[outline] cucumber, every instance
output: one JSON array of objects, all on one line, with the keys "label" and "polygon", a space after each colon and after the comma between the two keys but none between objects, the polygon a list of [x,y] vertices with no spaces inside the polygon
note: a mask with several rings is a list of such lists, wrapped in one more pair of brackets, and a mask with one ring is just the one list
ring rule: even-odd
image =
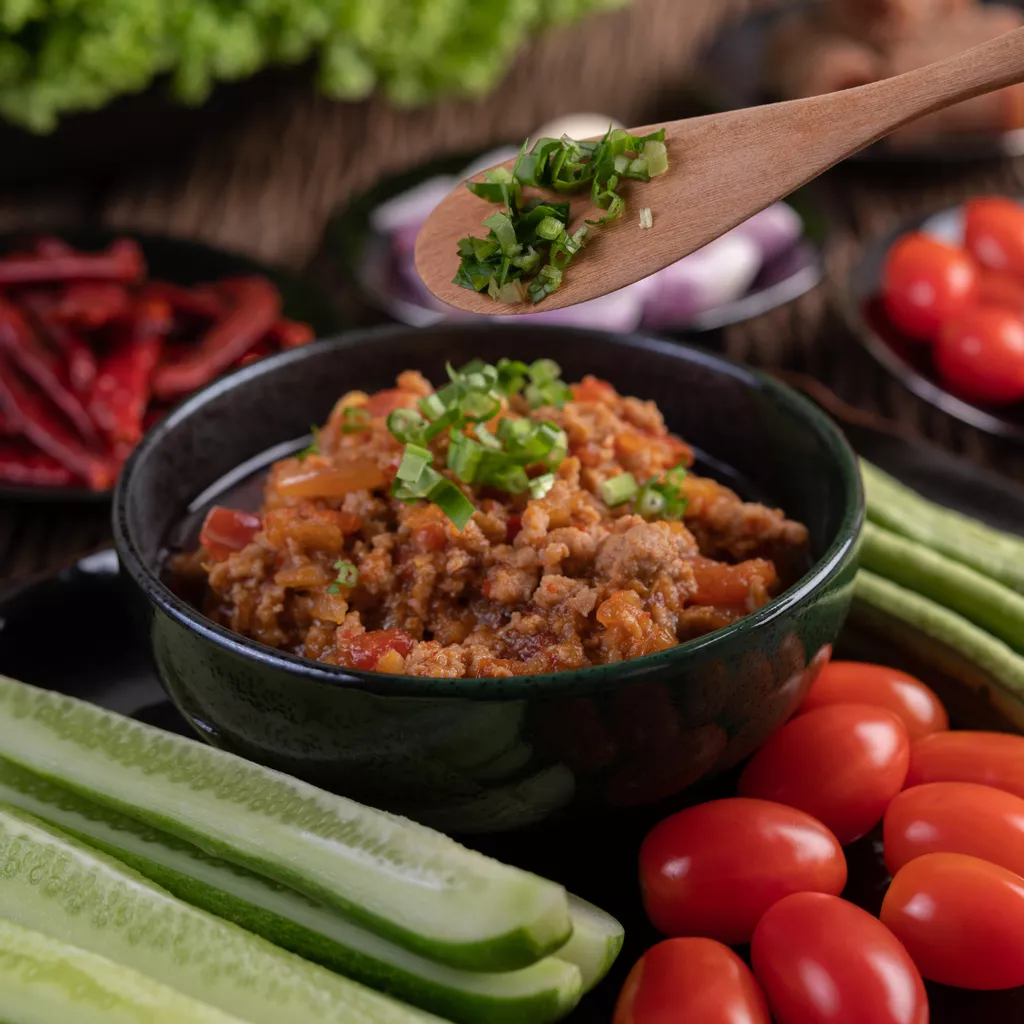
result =
[{"label": "cucumber", "polygon": [[909,538],[972,568],[1024,594],[1024,538],[1002,532],[963,514],[933,503],[862,459],[860,463],[865,491],[867,516],[870,520],[887,529]]},{"label": "cucumber", "polygon": [[240,928],[177,899],[130,868],[17,809],[0,804],[0,917],[110,959],[251,1024],[279,1024],[291,1020],[310,1024],[423,1024],[440,1020],[305,961]]},{"label": "cucumber", "polygon": [[0,1019],[6,1024],[192,1024],[242,1024],[239,1019],[188,997],[131,969],[8,921],[0,920]]},{"label": "cucumber", "polygon": [[587,993],[601,981],[613,965],[621,950],[624,939],[624,929],[616,919],[599,908],[571,894],[568,899],[573,923],[573,933],[570,939],[557,953],[558,958],[576,965],[582,973],[583,991]]},{"label": "cucumber", "polygon": [[[89,801],[0,759],[0,801],[47,821],[68,834],[115,857],[181,899],[235,923],[291,951],[391,995],[462,1024],[532,1022],[542,1024],[560,1019],[575,1005],[582,993],[581,968],[563,959],[547,958],[526,968],[502,974],[463,971],[429,961],[366,930],[295,891],[205,853],[190,844]],[[570,945],[580,941],[575,930]]]},{"label": "cucumber", "polygon": [[288,885],[398,944],[436,961],[471,970],[506,971],[529,965],[565,943],[572,930],[564,888],[469,850],[441,834],[394,815],[374,810],[194,740],[176,736],[75,699],[0,677],[0,756],[74,791],[197,845],[205,851]]},{"label": "cucumber", "polygon": [[1024,650],[1024,596],[972,568],[906,538],[890,532],[868,521],[864,527],[861,561],[862,567],[936,601],[972,621],[1017,650]]}]

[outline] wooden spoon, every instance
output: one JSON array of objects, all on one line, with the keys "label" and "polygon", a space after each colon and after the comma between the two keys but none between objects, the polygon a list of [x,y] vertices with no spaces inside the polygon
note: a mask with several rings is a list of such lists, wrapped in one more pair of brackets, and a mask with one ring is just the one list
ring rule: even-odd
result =
[{"label": "wooden spoon", "polygon": [[[445,303],[476,314],[503,315],[547,311],[593,299],[640,280],[686,256],[802,186],[831,167],[911,121],[966,99],[1024,81],[1024,29],[1018,29],[953,57],[893,78],[827,95],[665,123],[670,170],[649,182],[625,182],[626,211],[621,220],[593,232],[585,248],[567,269],[562,288],[539,303],[504,304],[451,283],[458,268],[457,240],[467,235],[485,236],[482,221],[498,208],[459,186],[433,211],[418,235],[415,252],[416,268],[431,292]],[[594,215],[588,192],[572,198],[572,225]],[[654,228],[641,229],[638,212],[646,206],[653,211]],[[632,129],[638,136],[658,129],[659,124]]]}]

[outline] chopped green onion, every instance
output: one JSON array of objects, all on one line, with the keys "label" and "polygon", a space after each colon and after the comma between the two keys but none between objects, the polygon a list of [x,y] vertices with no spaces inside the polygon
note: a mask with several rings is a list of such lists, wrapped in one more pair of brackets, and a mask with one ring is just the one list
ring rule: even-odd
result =
[{"label": "chopped green onion", "polygon": [[643,208],[640,212],[640,227],[643,229],[649,229],[653,227],[653,214],[651,208]]},{"label": "chopped green onion", "polygon": [[651,140],[644,143],[641,151],[648,164],[648,172],[651,178],[668,172],[669,162],[667,148],[664,142],[659,140]]},{"label": "chopped green onion", "polygon": [[361,432],[369,428],[372,419],[369,413],[365,408],[350,406],[343,409],[341,430],[342,434]]},{"label": "chopped green onion", "polygon": [[599,489],[600,496],[606,505],[611,508],[623,504],[632,499],[639,489],[634,477],[631,473],[625,472],[600,482]]},{"label": "chopped green onion", "polygon": [[461,532],[472,517],[475,511],[475,507],[451,481],[443,479],[432,489],[429,495],[429,500],[439,507],[457,528]]},{"label": "chopped green onion", "polygon": [[535,230],[538,236],[549,241],[553,241],[561,236],[565,230],[564,223],[555,217],[550,216],[546,216],[537,226]]},{"label": "chopped green onion", "polygon": [[319,436],[320,430],[316,425],[310,427],[310,431],[312,439],[311,443],[306,447],[297,453],[296,458],[303,462],[308,456],[320,453],[319,444]]},{"label": "chopped green onion", "polygon": [[424,469],[430,466],[433,458],[432,454],[428,449],[409,443],[404,450],[403,456],[396,473],[396,480],[411,483],[420,479]]},{"label": "chopped green onion", "polygon": [[419,400],[418,405],[418,409],[427,420],[434,421],[448,410],[438,393],[435,392]]},{"label": "chopped green onion", "polygon": [[548,494],[553,486],[556,479],[554,473],[549,472],[535,478],[531,481],[529,487],[532,499],[538,499],[542,498]]},{"label": "chopped green onion", "polygon": [[402,443],[422,443],[427,422],[417,411],[405,408],[399,408],[390,413],[386,422],[389,431]]},{"label": "chopped green onion", "polygon": [[343,560],[337,560],[333,566],[337,571],[336,579],[327,588],[329,593],[336,594],[340,592],[341,587],[351,588],[355,586],[358,580],[359,575],[357,567],[353,563]]},{"label": "chopped green onion", "polygon": [[654,519],[659,517],[666,507],[666,497],[650,485],[646,485],[639,492],[636,498],[635,507],[637,513],[647,519]]},{"label": "chopped green onion", "polygon": [[460,433],[452,433],[447,456],[447,465],[462,482],[470,483],[474,482],[477,469],[483,459],[486,449],[478,442],[471,439]]}]

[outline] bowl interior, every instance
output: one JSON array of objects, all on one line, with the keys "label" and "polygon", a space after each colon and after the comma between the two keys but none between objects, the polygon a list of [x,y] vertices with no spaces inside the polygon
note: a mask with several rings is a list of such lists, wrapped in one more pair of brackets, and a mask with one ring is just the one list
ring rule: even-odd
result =
[{"label": "bowl interior", "polygon": [[813,559],[820,560],[843,535],[854,532],[859,506],[859,486],[854,458],[838,430],[810,403],[775,381],[693,348],[637,336],[614,336],[586,330],[508,325],[480,329],[479,325],[441,325],[425,330],[398,328],[344,336],[260,362],[214,384],[184,404],[146,437],[123,473],[115,506],[115,528],[123,545],[155,576],[175,528],[245,463],[255,469],[279,456],[325,418],[338,397],[350,388],[371,391],[392,385],[397,372],[416,367],[436,382],[445,379],[445,362],[460,365],[477,356],[493,363],[503,355],[529,361],[541,357],[557,358],[568,381],[590,373],[613,382],[620,392],[657,402],[671,427],[701,452],[701,469],[740,490],[746,497],[780,506],[810,529]]}]

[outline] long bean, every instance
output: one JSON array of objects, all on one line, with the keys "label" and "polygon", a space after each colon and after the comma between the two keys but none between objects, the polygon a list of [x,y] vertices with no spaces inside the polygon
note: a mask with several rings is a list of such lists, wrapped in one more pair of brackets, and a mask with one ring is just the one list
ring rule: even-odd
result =
[{"label": "long bean", "polygon": [[869,520],[972,568],[1020,593],[1024,593],[1024,539],[995,529],[967,516],[933,503],[863,460],[861,466],[865,489]]}]

